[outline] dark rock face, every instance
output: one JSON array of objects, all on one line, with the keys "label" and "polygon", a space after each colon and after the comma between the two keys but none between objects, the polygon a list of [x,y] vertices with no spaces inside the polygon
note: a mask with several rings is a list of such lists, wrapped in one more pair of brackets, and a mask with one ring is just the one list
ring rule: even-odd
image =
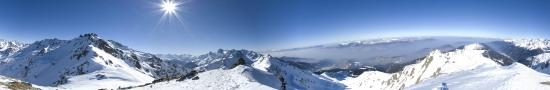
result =
[{"label": "dark rock face", "polygon": [[177,81],[183,81],[187,79],[192,79],[197,80],[198,78],[198,76],[197,76],[199,72],[195,70],[194,70],[189,73],[180,77]]},{"label": "dark rock face", "polygon": [[287,83],[284,78],[285,77],[283,77],[280,75],[278,75],[278,78],[281,84],[280,90],[286,90],[286,83]]},{"label": "dark rock face", "polygon": [[484,55],[482,56],[489,58],[499,64],[503,66],[505,66],[513,64],[515,61],[511,58],[504,55],[498,52],[494,49],[490,47],[486,44],[481,44],[484,48],[482,49],[487,50],[481,54]]},{"label": "dark rock face", "polygon": [[377,71],[377,69],[373,67],[364,66],[364,67],[347,68],[345,69],[338,68],[325,70],[322,70],[314,72],[314,73],[319,75],[325,73],[330,76],[336,78],[340,80],[342,80],[346,77],[356,77],[362,74],[363,72],[368,71]]},{"label": "dark rock face", "polygon": [[239,58],[235,64],[233,64],[231,68],[234,68],[240,65],[246,65],[245,60],[243,58]]},{"label": "dark rock face", "polygon": [[[494,60],[501,60],[495,62],[501,62],[498,64],[505,65],[509,65],[510,63],[517,62],[543,73],[550,74],[550,72],[548,72],[547,68],[550,68],[550,61],[543,62],[535,61],[532,57],[542,54],[547,53],[542,49],[529,49],[517,46],[513,43],[512,42],[500,41],[496,41],[488,43],[485,44],[489,46],[495,51],[491,51],[483,54]],[[501,54],[501,55],[496,55],[495,52]],[[504,56],[500,56],[502,55],[506,55]]]},{"label": "dark rock face", "polygon": [[524,48],[516,46],[512,43],[511,42],[499,41],[495,41],[485,44],[491,47],[495,50],[495,52],[504,54],[508,56],[509,56],[510,59],[515,62],[518,62],[525,65],[530,67],[533,66],[530,60],[529,61],[528,58],[545,52],[544,51],[540,49],[531,50]]}]

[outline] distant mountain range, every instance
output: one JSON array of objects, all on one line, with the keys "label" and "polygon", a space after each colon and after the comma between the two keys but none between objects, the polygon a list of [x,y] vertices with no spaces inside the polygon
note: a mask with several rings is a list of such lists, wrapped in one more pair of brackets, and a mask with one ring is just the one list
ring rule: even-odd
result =
[{"label": "distant mountain range", "polygon": [[550,86],[550,40],[542,39],[526,39],[506,40],[490,38],[450,37],[419,37],[391,38],[357,41],[308,47],[260,52],[245,50],[220,50],[197,56],[172,54],[152,54],[135,50],[115,41],[102,39],[96,34],[91,33],[82,35],[70,40],[47,39],[28,44],[5,40],[0,40],[0,87],[7,89],[68,89],[73,90],[92,89],[183,90],[226,90],[243,89],[266,90],[274,89],[293,90],[340,90],[344,89],[365,90],[388,90],[411,89],[423,90],[440,88],[444,82],[449,89],[466,90],[509,89],[549,90]]}]

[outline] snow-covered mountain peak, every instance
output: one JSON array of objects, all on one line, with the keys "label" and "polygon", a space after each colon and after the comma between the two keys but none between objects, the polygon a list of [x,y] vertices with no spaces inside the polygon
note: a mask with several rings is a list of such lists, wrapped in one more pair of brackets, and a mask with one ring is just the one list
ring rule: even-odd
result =
[{"label": "snow-covered mountain peak", "polygon": [[226,49],[219,49],[215,52],[210,52],[207,54],[198,56],[199,58],[210,57],[222,56],[223,57],[238,57],[242,56],[249,57],[253,57],[261,55],[260,53],[248,50],[243,50],[245,49],[240,50],[232,49],[224,50]]},{"label": "snow-covered mountain peak", "polygon": [[27,45],[28,44],[24,44],[16,41],[10,41],[2,39],[0,39],[0,51],[2,51],[6,50],[10,48],[21,48]]},{"label": "snow-covered mountain peak", "polygon": [[511,40],[505,40],[506,42],[510,42],[515,44],[516,46],[525,48],[530,50],[539,49],[546,50],[550,50],[550,40],[546,39],[513,39]]},{"label": "snow-covered mountain peak", "polygon": [[77,39],[86,39],[95,40],[100,39],[99,35],[98,35],[94,33],[86,33],[88,34],[83,34],[78,37]]},{"label": "snow-covered mountain peak", "polygon": [[[116,49],[126,50],[130,50],[128,47],[117,42],[112,40],[108,40],[100,38],[99,35],[98,35],[94,33],[87,33],[89,34],[84,34],[69,41],[69,43],[72,43],[72,45],[76,45],[85,46],[92,45],[104,50],[109,51],[107,52],[112,53],[111,50]],[[132,51],[136,51],[134,50],[132,50]]]},{"label": "snow-covered mountain peak", "polygon": [[10,41],[2,39],[0,39],[0,48],[11,47],[21,47],[25,45],[25,44],[15,41]]},{"label": "snow-covered mountain peak", "polygon": [[84,34],[77,37],[71,40],[70,39],[70,43],[73,43],[73,45],[83,45],[85,46],[90,45],[106,47],[111,47],[112,49],[112,44],[107,40],[101,39],[97,34],[93,33],[87,33],[89,34]]},{"label": "snow-covered mountain peak", "polygon": [[[375,87],[370,89],[383,89],[387,90],[404,89],[413,85],[424,82],[424,81],[442,76],[453,74],[459,72],[467,72],[472,70],[476,70],[482,68],[488,68],[501,67],[514,64],[514,62],[491,49],[487,45],[478,43],[466,45],[462,48],[447,52],[443,52],[439,50],[435,50],[431,52],[422,59],[414,64],[409,65],[405,66],[402,71],[385,76],[376,76],[380,78],[364,80],[361,82],[370,82],[375,84],[359,85],[356,80],[352,79],[342,81],[351,84],[350,87],[361,88],[368,88],[374,86],[383,86],[381,87]],[[381,82],[381,85],[376,84]]]},{"label": "snow-covered mountain peak", "polygon": [[263,57],[271,57],[268,55],[264,55],[253,51],[245,50],[234,50],[236,49],[227,50],[219,49],[218,51],[214,52],[210,52],[206,54],[198,56],[191,62],[193,62],[198,65],[197,69],[198,68],[209,70],[213,69],[224,68],[230,68],[235,66],[232,64],[242,61],[243,64],[248,65],[249,65]]},{"label": "snow-covered mountain peak", "polygon": [[12,55],[13,55],[20,50],[25,47],[29,45],[25,44],[15,41],[11,41],[0,39],[0,60],[1,60]]},{"label": "snow-covered mountain peak", "polygon": [[[497,65],[501,66],[499,64],[494,62],[493,59],[489,58],[492,56],[486,54],[493,52],[489,52],[489,50],[485,45],[477,43],[473,43],[475,44],[464,45],[465,49],[458,49],[454,51],[448,52],[443,52],[439,50],[436,50],[432,52],[425,57],[423,61],[426,61],[426,64],[432,64],[429,66],[434,66],[434,63],[440,63],[436,65],[440,65],[446,67],[452,67],[454,68],[448,68],[451,69],[461,69],[466,70],[469,68],[474,68],[478,66],[486,64],[491,65]],[[457,67],[453,67],[454,66],[458,66]],[[455,71],[451,71],[449,72],[453,72]]]},{"label": "snow-covered mountain peak", "polygon": [[166,62],[152,54],[146,53],[131,49],[115,41],[102,39],[96,34],[91,33],[85,34],[70,40],[48,39],[35,42],[19,51],[14,55],[1,60],[0,69],[0,74],[36,84],[46,86],[57,86],[62,87],[79,88],[73,86],[88,82],[101,81],[115,81],[116,84],[103,84],[99,83],[95,84],[105,88],[113,88],[121,86],[137,85],[150,82],[156,78],[171,77],[183,74],[189,71],[182,65],[176,65],[177,63]]}]

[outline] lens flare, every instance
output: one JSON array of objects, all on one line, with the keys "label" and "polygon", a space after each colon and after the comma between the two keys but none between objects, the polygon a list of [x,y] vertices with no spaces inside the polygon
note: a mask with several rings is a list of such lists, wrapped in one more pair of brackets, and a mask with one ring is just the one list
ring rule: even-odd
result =
[{"label": "lens flare", "polygon": [[185,11],[185,9],[184,8],[183,10],[184,4],[189,2],[189,0],[179,0],[181,1],[175,0],[161,0],[158,5],[161,12],[162,10],[163,14],[159,21],[155,27],[155,30],[166,31],[174,31],[172,30],[178,31],[182,31],[182,29],[187,32],[185,29],[187,28],[184,23],[184,21],[182,17],[179,14]]},{"label": "lens flare", "polygon": [[163,0],[161,7],[164,12],[170,14],[175,14],[179,4],[173,0]]}]

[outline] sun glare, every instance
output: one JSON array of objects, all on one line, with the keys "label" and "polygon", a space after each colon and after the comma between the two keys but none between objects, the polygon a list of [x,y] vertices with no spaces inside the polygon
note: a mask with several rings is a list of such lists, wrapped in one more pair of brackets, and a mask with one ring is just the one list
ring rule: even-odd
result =
[{"label": "sun glare", "polygon": [[171,30],[180,30],[185,29],[187,28],[181,15],[180,14],[184,13],[187,11],[183,8],[185,5],[185,4],[190,2],[190,0],[160,0],[159,4],[158,2],[158,7],[161,12],[163,13],[158,23],[156,24],[155,29],[156,30],[166,31]]},{"label": "sun glare", "polygon": [[163,0],[162,5],[161,4],[162,9],[165,13],[172,14],[174,14],[176,11],[178,7],[177,8],[178,4],[179,3],[177,3],[173,0]]}]

